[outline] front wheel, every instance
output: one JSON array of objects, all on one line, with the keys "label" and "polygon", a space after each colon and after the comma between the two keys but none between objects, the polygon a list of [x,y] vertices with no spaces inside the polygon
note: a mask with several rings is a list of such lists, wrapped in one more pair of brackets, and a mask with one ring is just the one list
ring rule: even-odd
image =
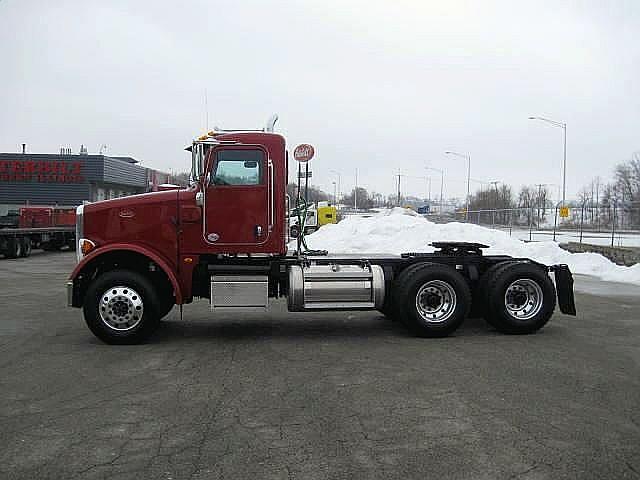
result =
[{"label": "front wheel", "polygon": [[150,336],[157,328],[160,317],[157,309],[159,304],[152,283],[144,276],[136,272],[125,270],[114,270],[99,276],[89,287],[84,301],[83,310],[85,320],[91,332],[107,344],[133,344],[142,342]]},{"label": "front wheel", "polygon": [[393,294],[395,306],[399,319],[417,335],[425,337],[442,337],[453,333],[462,323],[468,314],[471,306],[471,292],[465,279],[455,270],[448,266],[430,263],[423,263],[408,268],[400,274],[395,283]]}]

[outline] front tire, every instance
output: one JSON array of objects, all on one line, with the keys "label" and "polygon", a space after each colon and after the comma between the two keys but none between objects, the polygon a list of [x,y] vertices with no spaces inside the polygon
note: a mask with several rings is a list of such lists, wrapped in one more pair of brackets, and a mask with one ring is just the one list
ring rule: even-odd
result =
[{"label": "front tire", "polygon": [[523,263],[509,263],[494,271],[487,285],[487,301],[484,313],[485,320],[502,333],[511,334],[528,334],[536,332],[548,322],[554,311],[556,303],[555,288],[546,270],[542,267],[535,264],[522,262]]},{"label": "front tire", "polygon": [[99,276],[90,286],[87,291],[83,307],[84,317],[87,325],[94,335],[106,343],[111,344],[135,344],[146,340],[158,327],[160,317],[158,309],[159,303],[152,283],[145,277],[139,273],[126,270],[114,270]]},{"label": "front tire", "polygon": [[25,258],[30,256],[32,249],[31,239],[28,237],[23,237],[22,240],[22,248],[21,257]]},{"label": "front tire", "polygon": [[175,301],[172,290],[169,294],[167,294],[164,300],[160,302],[158,310],[158,317],[161,319],[167,316],[172,310],[175,305]]},{"label": "front tire", "polygon": [[471,302],[471,292],[466,280],[456,271],[452,268],[444,265],[429,263],[422,263],[408,268],[399,275],[394,287],[394,302],[399,319],[415,334],[422,337],[443,337],[451,334],[460,326],[469,313]]},{"label": "front tire", "polygon": [[7,249],[6,258],[13,259],[17,258],[22,257],[22,245],[21,238],[14,237],[7,240]]}]

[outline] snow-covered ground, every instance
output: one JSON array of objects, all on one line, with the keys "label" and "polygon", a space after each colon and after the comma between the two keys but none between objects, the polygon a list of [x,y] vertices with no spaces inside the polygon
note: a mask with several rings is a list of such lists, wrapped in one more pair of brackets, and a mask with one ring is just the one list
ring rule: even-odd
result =
[{"label": "snow-covered ground", "polygon": [[461,241],[482,243],[490,246],[484,253],[489,254],[505,254],[520,257],[527,257],[548,265],[561,263],[568,264],[573,273],[598,276],[602,280],[640,284],[640,264],[630,267],[618,266],[601,255],[593,253],[581,253],[573,254],[563,250],[554,241],[543,241],[526,243],[504,232],[470,224],[459,223],[435,224],[410,210],[399,208],[394,208],[369,217],[350,216],[337,224],[326,225],[306,238],[310,249],[325,249],[332,253],[382,253],[399,254],[405,252],[431,252],[436,250],[428,244],[438,241]]}]

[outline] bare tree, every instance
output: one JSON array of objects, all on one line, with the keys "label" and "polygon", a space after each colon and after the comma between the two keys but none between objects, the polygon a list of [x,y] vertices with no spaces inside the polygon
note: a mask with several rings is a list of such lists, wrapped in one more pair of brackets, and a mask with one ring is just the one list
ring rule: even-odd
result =
[{"label": "bare tree", "polygon": [[[307,194],[310,202],[314,202],[325,201],[329,200],[329,195],[317,187],[309,185]],[[297,193],[297,184],[293,183],[289,183],[287,186],[287,193],[291,201],[291,206],[294,206]],[[302,185],[300,193],[301,197],[304,199],[305,192],[304,191],[304,185]]]},{"label": "bare tree", "polygon": [[374,201],[365,188],[361,187],[357,187],[357,189],[355,188],[347,195],[343,196],[343,203],[350,206],[355,204],[355,197],[357,193],[357,204],[358,208],[367,209],[371,209],[374,205]]},{"label": "bare tree", "polygon": [[491,223],[508,224],[511,213],[504,211],[514,207],[514,201],[511,186],[503,184],[499,187],[495,183],[492,187],[479,190],[472,195],[470,201],[470,211],[477,211],[474,221]]}]

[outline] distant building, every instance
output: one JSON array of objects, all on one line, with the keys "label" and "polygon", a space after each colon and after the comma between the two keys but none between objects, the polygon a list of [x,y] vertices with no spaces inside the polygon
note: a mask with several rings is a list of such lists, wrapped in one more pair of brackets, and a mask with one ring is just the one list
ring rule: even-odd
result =
[{"label": "distant building", "polygon": [[170,182],[169,174],[140,166],[137,160],[130,157],[98,155],[88,155],[84,149],[82,154],[61,153],[54,154],[0,153],[0,215],[5,214],[7,210],[24,204],[74,206],[87,201],[92,202],[156,190],[158,185]]}]

